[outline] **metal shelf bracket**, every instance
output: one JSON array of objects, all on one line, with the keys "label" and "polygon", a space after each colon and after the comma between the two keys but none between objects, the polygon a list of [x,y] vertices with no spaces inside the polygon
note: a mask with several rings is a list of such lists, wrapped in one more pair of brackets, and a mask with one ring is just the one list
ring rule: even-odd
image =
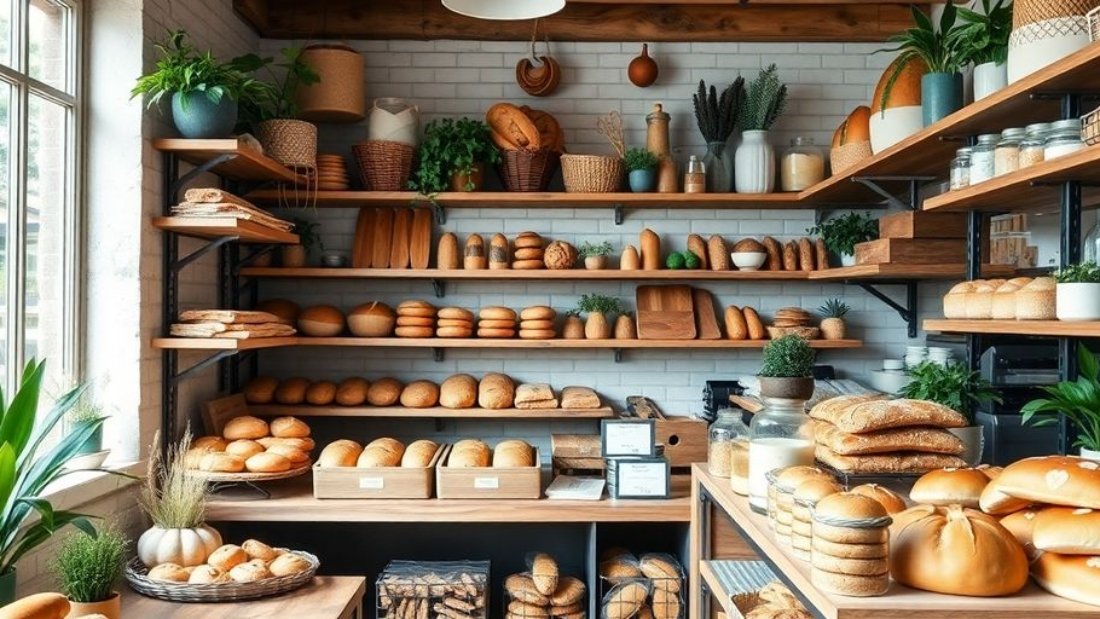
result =
[{"label": "metal shelf bracket", "polygon": [[613,351],[613,359],[614,363],[621,363],[623,359],[623,349],[619,348],[615,348]]},{"label": "metal shelf bracket", "polygon": [[901,283],[906,287],[906,305],[899,304],[872,284],[867,282],[854,282],[861,288],[884,303],[896,312],[907,323],[909,339],[917,337],[918,327],[917,323],[918,307],[917,281],[909,281]]},{"label": "metal shelf bracket", "polygon": [[178,177],[175,181],[171,183],[169,190],[169,199],[173,201],[178,201],[179,191],[192,180],[198,176],[211,171],[216,167],[234,159],[238,156],[234,153],[225,153],[211,159],[193,168],[186,173]]},{"label": "metal shelf bracket", "polygon": [[431,208],[433,209],[434,219],[436,224],[441,226],[445,224],[447,220],[447,217],[445,207],[437,202],[433,201]]},{"label": "metal shelf bracket", "polygon": [[625,211],[624,206],[620,204],[613,205],[613,213],[614,221],[615,225],[622,225],[625,219]]},{"label": "metal shelf bracket", "polygon": [[224,359],[231,357],[238,352],[234,350],[222,350],[209,356],[188,368],[178,372],[171,377],[172,384],[177,384],[183,381],[189,376],[206,368]]},{"label": "metal shelf bracket", "polygon": [[435,297],[440,298],[445,297],[446,291],[446,287],[445,280],[438,278],[432,278],[430,281]]},{"label": "metal shelf bracket", "polygon": [[[921,198],[920,183],[936,180],[934,176],[854,176],[851,180],[863,185],[883,198],[890,207],[907,210],[916,210],[920,208]],[[900,199],[884,188],[880,183],[891,182],[907,182],[909,186],[907,200]]]},{"label": "metal shelf bracket", "polygon": [[442,362],[445,357],[445,349],[440,347],[433,347],[432,352],[433,350],[433,360],[436,362]]},{"label": "metal shelf bracket", "polygon": [[239,236],[227,236],[218,238],[204,245],[198,249],[184,257],[175,261],[172,265],[172,269],[177,273],[210,251],[217,249],[230,243],[238,240]]}]

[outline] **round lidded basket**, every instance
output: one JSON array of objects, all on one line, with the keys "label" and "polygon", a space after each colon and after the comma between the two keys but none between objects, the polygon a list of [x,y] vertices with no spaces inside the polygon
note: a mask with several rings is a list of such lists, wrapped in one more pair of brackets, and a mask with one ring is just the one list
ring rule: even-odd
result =
[{"label": "round lidded basket", "polygon": [[368,140],[354,145],[353,150],[358,166],[361,180],[370,191],[400,191],[406,189],[412,166],[415,150],[412,146],[398,142],[378,140]]},{"label": "round lidded basket", "polygon": [[132,589],[145,596],[177,602],[234,602],[274,596],[300,588],[311,581],[319,568],[319,559],[310,553],[301,551],[290,551],[294,554],[306,559],[310,564],[309,568],[299,573],[269,578],[250,583],[236,583],[200,584],[165,582],[148,579],[148,569],[137,556],[127,563],[124,572],[125,579]]},{"label": "round lidded basket", "polygon": [[546,148],[542,148],[534,151],[525,149],[510,149],[501,151],[501,162],[499,171],[502,182],[507,191],[516,192],[541,192],[546,190],[559,167],[561,158],[560,153]]},{"label": "round lidded basket", "polygon": [[364,85],[364,61],[362,55],[352,47],[340,44],[318,44],[305,47],[302,52],[302,60],[320,76],[320,82],[300,86],[296,97],[301,119],[315,122],[336,123],[351,123],[363,120],[366,115]]},{"label": "round lidded basket", "polygon": [[571,193],[609,193],[619,191],[624,174],[624,167],[621,159],[615,157],[596,155],[582,155],[566,154],[561,156],[561,161],[565,190]]},{"label": "round lidded basket", "polygon": [[264,154],[286,166],[294,168],[312,168],[316,167],[317,141],[318,131],[316,125],[305,121],[293,119],[277,119],[260,122],[257,127],[258,138],[263,146]]}]

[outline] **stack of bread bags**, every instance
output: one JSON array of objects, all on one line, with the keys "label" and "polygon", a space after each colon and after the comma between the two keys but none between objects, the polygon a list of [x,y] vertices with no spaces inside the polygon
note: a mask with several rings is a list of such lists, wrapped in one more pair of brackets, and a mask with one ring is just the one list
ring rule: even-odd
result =
[{"label": "stack of bread bags", "polygon": [[958,456],[964,449],[963,442],[945,429],[968,426],[968,422],[962,414],[934,402],[907,399],[885,400],[863,395],[845,395],[821,402],[811,409],[810,415],[815,421],[816,459],[839,471],[854,473],[920,473],[939,468],[966,466]]},{"label": "stack of bread bags", "polygon": [[980,498],[981,508],[988,513],[1002,516],[1002,523],[1032,555],[1031,575],[1040,586],[1056,595],[1087,604],[1100,606],[1100,462],[1071,456],[1049,456],[1024,459],[1010,465],[986,486]]},{"label": "stack of bread bags", "polygon": [[850,492],[842,492],[825,496],[816,503],[813,512],[811,564],[811,578],[814,585],[822,590],[842,595],[864,597],[882,595],[888,590],[890,580],[889,551],[889,526],[892,520],[880,502],[863,495]]},{"label": "stack of bread bags", "polygon": [[793,492],[803,483],[813,479],[826,480],[832,480],[832,476],[821,469],[809,466],[794,466],[772,471],[769,480],[768,505],[767,510],[771,526],[780,542],[790,545],[791,541],[793,517]]}]

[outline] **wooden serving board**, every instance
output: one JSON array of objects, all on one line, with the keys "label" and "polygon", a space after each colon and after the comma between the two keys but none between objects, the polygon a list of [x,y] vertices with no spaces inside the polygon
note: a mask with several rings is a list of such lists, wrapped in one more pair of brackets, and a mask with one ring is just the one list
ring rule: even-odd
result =
[{"label": "wooden serving board", "polygon": [[394,214],[393,209],[387,208],[377,209],[374,223],[371,259],[371,267],[377,269],[388,268],[393,234]]},{"label": "wooden serving board", "polygon": [[715,309],[714,299],[710,292],[703,289],[693,288],[693,300],[698,339],[705,340],[717,340],[722,338]]},{"label": "wooden serving board", "polygon": [[405,208],[399,208],[394,211],[392,238],[389,261],[389,269],[405,269],[409,268],[410,250],[410,237],[412,222],[412,210]]},{"label": "wooden serving board", "polygon": [[636,293],[638,339],[685,340],[696,339],[696,328],[693,296],[691,287],[686,285],[675,285],[671,286],[638,286]]},{"label": "wooden serving board", "polygon": [[373,229],[376,209],[370,208],[360,208],[357,219],[351,262],[352,268],[369,268],[371,264]]},{"label": "wooden serving board", "polygon": [[410,261],[413,269],[427,269],[429,266],[432,243],[432,233],[433,225],[431,209],[420,207],[413,209],[410,237]]}]

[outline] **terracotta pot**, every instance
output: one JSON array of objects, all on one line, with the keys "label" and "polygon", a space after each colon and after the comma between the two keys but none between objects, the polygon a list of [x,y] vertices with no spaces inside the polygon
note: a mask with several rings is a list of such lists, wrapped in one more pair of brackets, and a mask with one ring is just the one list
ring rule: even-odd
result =
[{"label": "terracotta pot", "polygon": [[614,329],[614,339],[637,339],[637,334],[635,321],[633,317],[624,313],[616,319]]},{"label": "terracotta pot", "polygon": [[280,261],[282,266],[286,268],[300,268],[305,266],[308,261],[308,252],[303,245],[288,245],[280,248]]},{"label": "terracotta pot", "polygon": [[483,163],[478,163],[473,166],[472,172],[468,175],[457,172],[451,175],[450,184],[450,189],[455,192],[476,191],[481,191],[484,181],[484,173],[485,167]]},{"label": "terracotta pot", "polygon": [[841,340],[845,339],[846,333],[846,326],[842,318],[831,317],[823,319],[820,326],[823,339],[828,340]]},{"label": "terracotta pot", "polygon": [[571,315],[566,317],[563,324],[562,335],[563,339],[585,339],[585,323],[577,316]]},{"label": "terracotta pot", "polygon": [[77,602],[70,600],[70,611],[66,618],[75,618],[98,614],[110,619],[120,619],[121,613],[120,596],[118,592],[113,592],[111,597],[105,600],[97,602],[85,603]]},{"label": "terracotta pot", "polygon": [[607,256],[586,256],[584,260],[585,268],[589,270],[601,270],[606,268],[607,262]]},{"label": "terracotta pot", "polygon": [[596,340],[610,339],[611,335],[611,326],[608,322],[606,316],[601,312],[590,312],[586,319],[584,327],[585,339]]}]

